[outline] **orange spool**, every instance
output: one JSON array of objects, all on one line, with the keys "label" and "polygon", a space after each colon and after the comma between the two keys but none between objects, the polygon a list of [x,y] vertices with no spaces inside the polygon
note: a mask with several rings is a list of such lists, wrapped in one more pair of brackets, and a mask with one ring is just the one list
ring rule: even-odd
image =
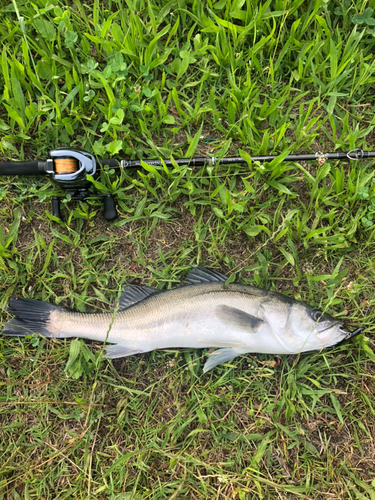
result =
[{"label": "orange spool", "polygon": [[74,158],[59,158],[61,159],[56,159],[54,160],[55,168],[55,172],[58,174],[75,173],[78,169],[78,163],[76,159]]}]

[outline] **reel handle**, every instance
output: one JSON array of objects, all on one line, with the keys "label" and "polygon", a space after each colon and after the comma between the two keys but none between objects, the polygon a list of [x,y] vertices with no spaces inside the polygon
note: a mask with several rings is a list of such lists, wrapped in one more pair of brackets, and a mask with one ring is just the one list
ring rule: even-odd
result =
[{"label": "reel handle", "polygon": [[[104,207],[103,216],[105,220],[110,221],[114,220],[118,217],[118,213],[116,209],[114,197],[110,194],[102,195],[101,194],[93,195],[87,191],[83,190],[75,195],[71,192],[71,199],[83,201],[88,198],[104,198]],[[64,196],[52,196],[52,214],[56,217],[61,220],[60,199]]]}]

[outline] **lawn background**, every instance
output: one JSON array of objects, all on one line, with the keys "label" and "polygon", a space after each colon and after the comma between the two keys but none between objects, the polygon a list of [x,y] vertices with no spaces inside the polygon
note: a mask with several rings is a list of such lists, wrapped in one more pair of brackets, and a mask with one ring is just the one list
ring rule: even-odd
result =
[{"label": "lawn background", "polygon": [[[207,351],[189,350],[158,351],[111,362],[102,359],[102,346],[78,341],[0,338],[0,499],[55,499],[84,498],[112,499],[338,499],[375,499],[374,353],[374,281],[375,191],[373,162],[285,163],[280,158],[271,163],[201,169],[150,167],[137,171],[102,171],[98,190],[115,194],[120,217],[113,224],[103,220],[101,201],[75,202],[65,199],[62,223],[51,216],[50,199],[57,191],[47,178],[0,178],[0,304],[4,323],[9,317],[4,310],[10,296],[17,295],[44,300],[88,312],[107,311],[126,282],[138,282],[159,288],[176,286],[192,265],[200,264],[214,268],[247,284],[285,293],[343,318],[350,328],[365,327],[365,334],[333,351],[288,357],[246,355],[203,375],[202,368]],[[102,157],[141,159],[200,156],[250,155],[375,149],[375,1],[262,1],[116,0],[103,2],[2,0],[0,15],[1,64],[0,81],[0,152],[2,159],[47,159],[49,149],[61,146],[83,148]]]}]

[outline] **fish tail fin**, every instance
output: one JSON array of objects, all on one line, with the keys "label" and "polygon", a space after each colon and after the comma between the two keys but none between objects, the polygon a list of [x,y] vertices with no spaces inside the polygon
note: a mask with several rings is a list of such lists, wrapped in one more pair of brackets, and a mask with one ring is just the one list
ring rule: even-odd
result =
[{"label": "fish tail fin", "polygon": [[223,363],[231,360],[241,354],[243,354],[248,351],[239,350],[235,348],[226,348],[222,349],[219,349],[210,354],[209,355],[207,360],[203,368],[203,370],[205,373],[215,367]]},{"label": "fish tail fin", "polygon": [[[9,302],[7,311],[15,316],[15,317],[6,323],[2,332],[2,334],[9,336],[21,336],[30,335],[34,333],[47,337],[53,337],[58,336],[49,330],[50,314],[55,311],[60,311],[65,308],[42,301],[35,300],[18,297],[12,297]],[[59,338],[72,336],[70,335],[58,334]]]}]

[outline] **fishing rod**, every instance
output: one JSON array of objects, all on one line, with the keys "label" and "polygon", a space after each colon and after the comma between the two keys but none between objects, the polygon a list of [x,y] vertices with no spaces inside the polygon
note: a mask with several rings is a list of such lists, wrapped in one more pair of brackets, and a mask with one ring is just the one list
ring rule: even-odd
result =
[{"label": "fishing rod", "polygon": [[[49,158],[44,161],[37,160],[33,161],[16,162],[12,161],[0,162],[0,176],[24,175],[28,176],[47,175],[64,191],[63,195],[52,196],[52,214],[61,220],[60,199],[70,195],[70,199],[83,201],[90,198],[97,198],[102,197],[104,201],[104,209],[103,216],[108,221],[116,219],[118,215],[113,196],[109,194],[92,193],[88,189],[93,186],[86,176],[94,176],[97,171],[106,166],[113,168],[137,168],[142,167],[142,161],[152,166],[165,166],[185,165],[193,167],[214,166],[218,164],[225,165],[244,164],[248,161],[241,157],[207,157],[185,158],[174,160],[131,160],[99,159],[86,151],[77,149],[58,148],[49,152]],[[328,160],[352,160],[371,159],[375,158],[375,152],[370,152],[359,149],[354,149],[348,152],[319,153],[307,154],[292,154],[285,156],[282,161],[298,162],[303,161],[316,161],[323,163]],[[279,155],[266,155],[264,156],[252,156],[251,160],[255,162],[269,162],[275,159]]]}]

